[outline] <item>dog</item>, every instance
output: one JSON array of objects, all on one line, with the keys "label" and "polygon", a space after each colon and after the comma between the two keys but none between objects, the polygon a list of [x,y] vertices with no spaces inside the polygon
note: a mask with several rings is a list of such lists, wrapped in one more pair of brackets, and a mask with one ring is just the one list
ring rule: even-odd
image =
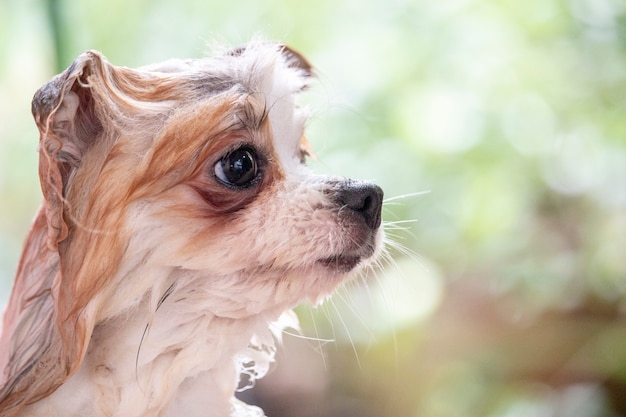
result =
[{"label": "dog", "polygon": [[211,57],[195,60],[174,60],[135,69],[111,65],[99,51],[84,51],[68,68],[37,91],[31,106],[39,132],[39,172],[44,200],[27,237],[4,318],[0,349],[0,416],[50,417],[151,416],[182,417],[264,416],[262,411],[235,398],[234,392],[266,373],[284,326],[295,326],[291,309],[302,301],[321,302],[344,280],[379,257],[385,234],[381,222],[382,189],[369,182],[313,174],[305,160],[313,153],[304,133],[308,113],[295,102],[315,77],[313,67],[301,54],[282,44],[256,40],[243,47],[217,50]]}]

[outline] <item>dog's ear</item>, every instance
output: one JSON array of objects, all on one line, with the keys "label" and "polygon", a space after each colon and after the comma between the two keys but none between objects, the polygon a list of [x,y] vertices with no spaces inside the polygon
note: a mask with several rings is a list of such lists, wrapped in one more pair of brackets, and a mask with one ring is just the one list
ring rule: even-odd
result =
[{"label": "dog's ear", "polygon": [[53,250],[67,237],[68,229],[63,217],[65,192],[72,174],[78,167],[85,153],[99,135],[103,128],[95,112],[91,88],[88,86],[90,77],[104,78],[108,66],[110,66],[100,54],[94,51],[89,51],[80,55],[65,72],[57,76],[37,91],[32,101],[32,112],[40,133],[39,150],[40,154],[39,173],[45,204],[45,213],[48,220],[48,245]]},{"label": "dog's ear", "polygon": [[[314,72],[313,67],[305,57],[301,54],[288,46],[284,44],[279,44],[278,47],[285,60],[286,64],[290,67],[299,70],[305,77],[314,77]],[[244,53],[248,46],[241,46],[229,50],[229,55],[238,56]]]},{"label": "dog's ear", "polygon": [[[299,70],[307,77],[314,77],[314,71],[313,67],[303,55],[286,45],[281,45],[281,51],[287,63],[291,68],[295,68]],[[303,135],[300,140],[300,157],[303,162],[308,157],[316,160],[316,156],[312,146],[307,137]]]},{"label": "dog's ear", "polygon": [[281,45],[281,51],[286,60],[287,63],[290,67],[298,69],[306,76],[310,77],[314,76],[313,67],[309,62],[303,55],[291,48],[286,45]]},{"label": "dog's ear", "polygon": [[50,394],[64,382],[79,368],[86,351],[95,323],[95,305],[87,305],[86,297],[77,290],[72,277],[63,276],[68,269],[63,251],[71,239],[71,229],[68,225],[66,195],[68,185],[86,153],[102,135],[103,126],[96,114],[92,85],[110,82],[115,70],[98,52],[86,52],[78,57],[68,69],[51,80],[35,94],[32,105],[33,114],[40,133],[39,150],[40,155],[39,170],[44,202],[26,239],[10,300],[4,316],[3,331],[0,343],[0,416],[12,416],[24,406]]}]

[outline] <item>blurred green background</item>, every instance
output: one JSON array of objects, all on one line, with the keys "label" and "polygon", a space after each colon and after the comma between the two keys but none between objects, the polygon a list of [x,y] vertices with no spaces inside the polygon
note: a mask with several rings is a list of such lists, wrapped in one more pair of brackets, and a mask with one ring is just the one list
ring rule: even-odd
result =
[{"label": "blurred green background", "polygon": [[243,397],[263,405],[269,417],[558,417],[624,416],[626,411],[626,4],[621,0],[276,0],[262,1],[152,0],[126,1],[0,0],[0,296],[6,301],[23,239],[40,198],[36,148],[38,135],[29,112],[33,92],[85,49],[100,49],[114,65],[137,66],[175,57],[201,57],[215,38],[238,46],[256,34],[288,43],[316,64],[320,78],[308,100],[314,111],[309,134],[318,155],[315,170],[374,180],[384,188],[388,200],[384,212],[393,260],[381,271],[350,283],[321,307],[300,306],[303,337],[285,335],[285,348],[271,374]]}]

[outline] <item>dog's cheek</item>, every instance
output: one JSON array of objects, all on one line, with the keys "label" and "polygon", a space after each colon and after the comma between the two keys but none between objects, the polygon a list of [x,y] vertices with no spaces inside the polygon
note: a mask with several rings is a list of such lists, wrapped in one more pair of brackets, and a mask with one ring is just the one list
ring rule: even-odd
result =
[{"label": "dog's cheek", "polygon": [[320,258],[331,255],[343,237],[333,212],[325,208],[328,202],[322,191],[315,187],[297,182],[280,181],[264,189],[239,211],[209,217],[195,196],[179,191],[168,200],[181,202],[152,215],[161,225],[165,245],[176,248],[162,255],[167,258],[178,258],[180,267],[192,269],[203,269],[225,274],[246,271],[257,274],[261,271],[272,270],[283,275],[285,270],[310,267]]},{"label": "dog's cheek", "polygon": [[[240,271],[256,272],[274,269],[278,274],[288,270],[309,270],[321,259],[334,255],[350,242],[348,226],[338,219],[338,211],[330,201],[320,182],[291,181],[281,181],[263,190],[244,207],[235,212],[208,213],[203,197],[188,187],[179,187],[170,190],[159,199],[138,204],[131,211],[127,227],[132,228],[134,239],[128,250],[143,258],[149,255],[149,262],[160,265],[193,270],[204,270],[208,273],[223,274],[234,274]],[[154,242],[151,247],[146,247],[149,242]]]}]

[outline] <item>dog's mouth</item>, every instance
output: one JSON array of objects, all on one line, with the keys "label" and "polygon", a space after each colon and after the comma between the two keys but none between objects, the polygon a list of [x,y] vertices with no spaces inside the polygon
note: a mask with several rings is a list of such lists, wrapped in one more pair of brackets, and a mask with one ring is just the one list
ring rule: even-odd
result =
[{"label": "dog's mouth", "polygon": [[362,256],[356,255],[339,255],[326,258],[322,259],[317,262],[328,268],[335,270],[339,272],[348,272],[355,268],[361,261],[363,259]]},{"label": "dog's mouth", "polygon": [[347,251],[342,253],[318,260],[318,263],[329,269],[342,273],[347,273],[369,258],[373,256],[376,251],[376,246],[372,238],[372,241],[353,251]]}]

